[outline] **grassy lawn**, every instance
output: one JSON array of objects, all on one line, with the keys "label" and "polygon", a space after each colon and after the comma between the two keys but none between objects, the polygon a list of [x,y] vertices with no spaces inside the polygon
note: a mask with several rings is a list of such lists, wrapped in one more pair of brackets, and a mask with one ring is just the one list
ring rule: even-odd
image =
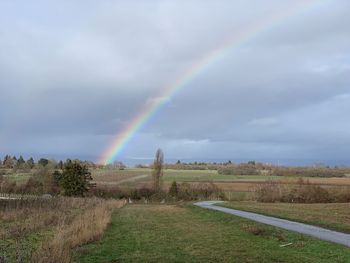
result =
[{"label": "grassy lawn", "polygon": [[317,204],[301,204],[279,203],[260,203],[252,201],[246,201],[242,202],[229,202],[222,204],[222,206],[244,210],[282,218],[311,224],[337,230],[350,233],[350,203],[339,203]]},{"label": "grassy lawn", "polygon": [[[192,206],[160,205],[129,205],[114,213],[112,223],[101,240],[79,248],[75,253],[75,262],[240,262],[293,262],[297,263],[304,262],[350,262],[350,250],[344,247],[264,225],[229,215]],[[284,247],[279,246],[291,242],[292,245]]]}]

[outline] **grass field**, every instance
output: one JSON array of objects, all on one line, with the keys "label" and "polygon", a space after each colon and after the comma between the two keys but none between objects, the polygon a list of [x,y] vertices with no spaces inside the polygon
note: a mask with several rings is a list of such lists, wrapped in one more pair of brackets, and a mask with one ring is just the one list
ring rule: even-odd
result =
[{"label": "grass field", "polygon": [[303,204],[281,203],[261,203],[250,201],[245,201],[243,202],[227,202],[220,205],[227,207],[253,212],[259,213],[276,217],[307,223],[333,229],[350,233],[350,203],[338,203],[316,204]]},{"label": "grass field", "polygon": [[[129,205],[114,213],[112,223],[101,240],[82,247],[76,250],[75,255],[76,262],[240,262],[293,262],[297,263],[306,262],[350,262],[350,250],[344,247],[275,228],[214,211],[207,210],[189,205],[185,206],[167,205]],[[284,247],[280,245],[292,243],[292,245]]]}]

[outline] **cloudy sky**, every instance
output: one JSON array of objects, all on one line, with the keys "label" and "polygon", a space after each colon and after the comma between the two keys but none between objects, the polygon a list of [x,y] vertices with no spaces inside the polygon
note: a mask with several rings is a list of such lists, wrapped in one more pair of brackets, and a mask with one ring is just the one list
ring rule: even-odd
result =
[{"label": "cloudy sky", "polygon": [[[167,99],[166,105],[153,116],[133,138],[118,158],[151,158],[158,147],[162,148],[168,158],[185,158],[250,159],[278,161],[286,159],[347,162],[350,157],[350,0],[285,1],[273,0],[220,0],[123,0],[30,1],[4,0],[0,3],[0,154],[5,153],[53,157],[78,157],[96,159],[109,147],[115,136],[137,116],[146,103],[162,94],[165,87],[177,80],[189,68],[231,38],[250,32],[240,45],[233,45],[223,51],[222,56],[212,61],[177,93]],[[262,24],[259,30],[250,33],[253,24]]]}]

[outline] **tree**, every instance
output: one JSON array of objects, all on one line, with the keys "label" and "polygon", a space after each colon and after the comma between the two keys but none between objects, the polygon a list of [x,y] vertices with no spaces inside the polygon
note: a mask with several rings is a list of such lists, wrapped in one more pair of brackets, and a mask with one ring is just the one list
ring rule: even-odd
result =
[{"label": "tree", "polygon": [[178,186],[176,182],[177,181],[173,181],[170,187],[168,192],[169,196],[173,197],[177,197],[178,195]]},{"label": "tree", "polygon": [[60,160],[57,165],[57,169],[58,169],[62,170],[64,165],[63,166],[63,162],[64,161]]},{"label": "tree", "polygon": [[163,169],[164,157],[163,153],[161,149],[158,149],[156,153],[155,159],[153,165],[152,178],[153,176],[153,185],[155,192],[160,192],[161,188],[161,179],[163,175]]},{"label": "tree", "polygon": [[42,158],[40,160],[39,158],[38,164],[44,167],[47,165],[48,165],[49,161],[48,159]]},{"label": "tree", "polygon": [[63,191],[63,194],[67,196],[84,196],[89,190],[92,185],[91,182],[92,179],[91,174],[86,166],[81,164],[80,162],[76,161],[67,160],[67,161],[64,165],[63,171],[59,178],[59,184]]},{"label": "tree", "polygon": [[16,166],[20,168],[22,168],[25,163],[26,163],[22,155],[21,155],[17,161]]},{"label": "tree", "polygon": [[14,162],[13,158],[9,155],[6,155],[4,159],[3,164],[5,168],[13,168],[14,166]]},{"label": "tree", "polygon": [[28,159],[26,163],[27,163],[27,165],[30,169],[34,168],[35,164],[34,160],[32,157]]},{"label": "tree", "polygon": [[248,161],[248,163],[249,165],[253,165],[253,167],[256,163],[253,159],[252,161]]}]

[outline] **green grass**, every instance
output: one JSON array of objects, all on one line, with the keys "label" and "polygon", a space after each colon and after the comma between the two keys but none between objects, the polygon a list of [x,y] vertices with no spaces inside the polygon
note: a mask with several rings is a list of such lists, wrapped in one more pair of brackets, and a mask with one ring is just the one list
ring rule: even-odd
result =
[{"label": "green grass", "polygon": [[223,206],[262,214],[301,222],[328,228],[349,233],[350,233],[350,203],[338,203],[316,204],[306,204],[284,203],[262,203],[251,201],[245,201],[241,202],[226,202],[219,205]]},{"label": "green grass", "polygon": [[151,173],[151,169],[147,168],[127,168],[123,170],[115,169],[92,169],[91,171],[92,175],[97,176],[103,175],[107,173],[111,173],[124,174],[128,175],[130,174],[132,175],[145,174]]},{"label": "green grass", "polygon": [[[297,263],[308,262],[350,262],[350,250],[342,246],[333,244],[246,220],[241,218],[214,211],[207,210],[189,205],[183,207],[172,205],[129,205],[113,213],[112,223],[101,240],[76,250],[75,257],[75,262],[240,262],[293,262]],[[292,246],[280,247],[280,245],[292,242]]]},{"label": "green grass", "polygon": [[13,181],[17,183],[18,184],[25,184],[29,179],[32,175],[31,173],[12,173],[14,174],[9,174],[4,176],[9,179],[11,181]]},{"label": "green grass", "polygon": [[[29,262],[32,254],[45,239],[52,236],[52,229],[47,229],[41,231],[33,232],[17,238],[10,238],[0,239],[0,255],[4,256],[8,261],[5,262]],[[22,261],[18,261],[18,258],[21,258]]]}]

